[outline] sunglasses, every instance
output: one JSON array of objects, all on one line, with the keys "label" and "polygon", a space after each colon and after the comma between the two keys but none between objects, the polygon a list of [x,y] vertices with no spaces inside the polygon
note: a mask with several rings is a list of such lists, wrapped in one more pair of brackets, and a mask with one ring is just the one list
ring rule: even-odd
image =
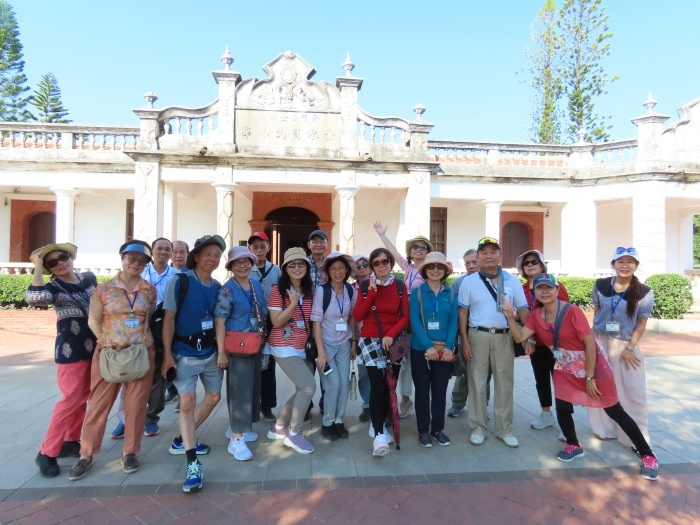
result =
[{"label": "sunglasses", "polygon": [[428,246],[424,244],[412,244],[411,247],[412,250],[428,251]]},{"label": "sunglasses", "polygon": [[632,247],[624,248],[626,247],[617,247],[615,251],[615,256],[617,257],[625,255],[628,255],[636,258],[638,255],[636,248]]},{"label": "sunglasses", "polygon": [[522,266],[524,267],[531,266],[535,266],[541,264],[539,260],[537,259],[533,259],[535,260],[531,260],[523,261]]},{"label": "sunglasses", "polygon": [[498,245],[498,240],[492,237],[484,237],[478,241],[478,246],[481,246],[489,244],[494,244]]},{"label": "sunglasses", "polygon": [[369,267],[369,263],[365,262],[361,263],[357,263],[357,268],[360,269],[364,269]]},{"label": "sunglasses", "polygon": [[306,265],[306,263],[301,261],[299,262],[291,262],[287,264],[287,267],[292,269],[297,268],[305,267]]},{"label": "sunglasses", "polygon": [[130,254],[126,254],[126,258],[127,258],[130,264],[134,264],[142,266],[146,266],[148,264],[149,260],[149,259],[143,257],[135,256]]},{"label": "sunglasses", "polygon": [[68,261],[70,259],[70,255],[66,252],[62,252],[56,258],[49,260],[44,261],[44,266],[48,269],[52,269],[56,267],[61,263]]},{"label": "sunglasses", "polygon": [[444,269],[444,267],[442,264],[436,263],[433,263],[425,265],[425,269],[428,270]]},{"label": "sunglasses", "polygon": [[390,264],[390,260],[388,259],[383,259],[379,260],[375,260],[372,262],[372,266],[375,268],[382,266],[388,265]]}]

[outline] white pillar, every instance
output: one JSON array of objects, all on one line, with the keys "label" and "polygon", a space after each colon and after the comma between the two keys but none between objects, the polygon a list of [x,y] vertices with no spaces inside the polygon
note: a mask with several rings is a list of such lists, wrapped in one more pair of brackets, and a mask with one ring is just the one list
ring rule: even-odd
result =
[{"label": "white pillar", "polygon": [[136,181],[134,195],[134,238],[145,241],[149,243],[162,235],[162,209],[163,193],[160,181],[160,164],[153,162],[146,162],[136,161],[135,166]]},{"label": "white pillar", "polygon": [[562,210],[561,227],[561,272],[569,275],[578,276],[592,277],[596,269],[596,218],[597,212],[595,202],[592,198],[587,198],[582,196],[568,202]]},{"label": "white pillar", "polygon": [[422,235],[430,239],[430,171],[426,170],[424,165],[416,168],[409,166],[408,185],[407,193],[402,211],[402,216],[397,237],[396,245],[401,252],[406,240],[417,235]]},{"label": "white pillar", "polygon": [[675,271],[682,273],[686,270],[692,270],[694,266],[693,239],[694,214],[682,216],[678,224],[680,229],[679,234],[680,243],[679,244],[679,267],[675,269],[670,267],[667,271]]},{"label": "white pillar", "polygon": [[349,255],[354,255],[354,224],[356,195],[360,188],[355,186],[339,186],[335,188],[339,197],[339,220],[338,237],[339,251]]},{"label": "white pillar", "polygon": [[217,229],[216,233],[222,237],[226,244],[226,250],[223,255],[219,269],[215,273],[215,277],[222,282],[226,275],[225,266],[227,252],[233,245],[233,227],[234,195],[235,191],[238,186],[236,183],[213,183],[212,185],[216,191],[217,213]]},{"label": "white pillar", "polygon": [[639,268],[643,275],[649,275],[666,272],[666,219],[664,181],[644,181],[633,183],[632,208],[632,232],[633,236],[631,245],[638,250],[642,264]]},{"label": "white pillar", "polygon": [[485,207],[485,227],[484,236],[489,237],[494,237],[500,241],[500,235],[501,231],[500,226],[500,208],[504,201],[496,200],[486,200],[481,202]]},{"label": "white pillar", "polygon": [[74,243],[74,229],[75,207],[75,196],[79,194],[79,191],[72,188],[50,188],[56,196],[56,213],[55,240],[58,244],[65,242]]},{"label": "white pillar", "polygon": [[164,183],[163,194],[163,223],[162,236],[172,241],[177,239],[177,226],[176,222],[177,214],[177,193],[174,188],[174,183]]}]

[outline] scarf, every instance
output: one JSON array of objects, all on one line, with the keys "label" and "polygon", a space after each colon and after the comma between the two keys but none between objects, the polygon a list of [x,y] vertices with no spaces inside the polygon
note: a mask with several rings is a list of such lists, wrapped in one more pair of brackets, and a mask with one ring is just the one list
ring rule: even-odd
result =
[{"label": "scarf", "polygon": [[497,304],[496,311],[501,312],[502,307],[503,303],[504,287],[504,279],[502,271],[502,267],[499,265],[495,274],[489,274],[480,269],[479,274],[484,278],[489,280],[489,285],[492,285],[491,279],[497,278],[496,302]]}]

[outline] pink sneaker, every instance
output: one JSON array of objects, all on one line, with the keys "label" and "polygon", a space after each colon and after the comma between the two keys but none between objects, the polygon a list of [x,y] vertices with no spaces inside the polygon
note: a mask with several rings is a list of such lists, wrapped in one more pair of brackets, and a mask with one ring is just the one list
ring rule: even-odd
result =
[{"label": "pink sneaker", "polygon": [[653,454],[651,455],[644,456],[640,459],[642,460],[642,465],[640,474],[642,478],[649,480],[654,481],[658,480],[659,476],[658,471],[659,467],[657,458]]}]

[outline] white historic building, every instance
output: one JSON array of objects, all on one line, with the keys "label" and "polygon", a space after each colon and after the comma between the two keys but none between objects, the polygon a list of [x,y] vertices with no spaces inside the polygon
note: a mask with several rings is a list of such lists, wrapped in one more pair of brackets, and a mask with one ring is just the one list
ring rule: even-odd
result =
[{"label": "white historic building", "polygon": [[424,107],[416,105],[414,120],[368,115],[358,104],[363,80],[354,76],[349,55],[335,83],[311,80],[315,70],[297,54],[283,52],[264,67],[267,79],[243,78],[230,67],[234,59],[225,51],[222,70],[212,72],[219,91],[214,101],[204,108],[156,107],[156,94],[146,93],[146,107],[134,111],[140,120],[140,127],[85,126],[69,124],[0,123],[0,272],[15,272],[27,267],[30,250],[51,241],[68,241],[79,245],[78,266],[108,273],[118,265],[117,248],[130,236],[149,241],[161,236],[189,242],[204,234],[219,233],[230,246],[245,242],[251,231],[266,230],[273,242],[272,258],[277,261],[287,247],[304,242],[312,229],[321,228],[330,235],[329,249],[364,254],[381,244],[371,224],[380,219],[399,244],[414,234],[427,235],[462,270],[461,254],[485,234],[501,239],[505,266],[512,265],[515,257],[530,247],[543,250],[554,272],[586,276],[608,272],[611,255],[616,246],[636,246],[642,257],[641,273],[678,272],[693,276],[692,218],[700,212],[700,98],[682,107],[675,123],[654,112],[655,101],[649,95],[643,114],[631,120],[637,127],[637,138],[600,144],[587,143],[584,129],[575,145],[539,145],[432,140],[433,125],[423,120]]}]

